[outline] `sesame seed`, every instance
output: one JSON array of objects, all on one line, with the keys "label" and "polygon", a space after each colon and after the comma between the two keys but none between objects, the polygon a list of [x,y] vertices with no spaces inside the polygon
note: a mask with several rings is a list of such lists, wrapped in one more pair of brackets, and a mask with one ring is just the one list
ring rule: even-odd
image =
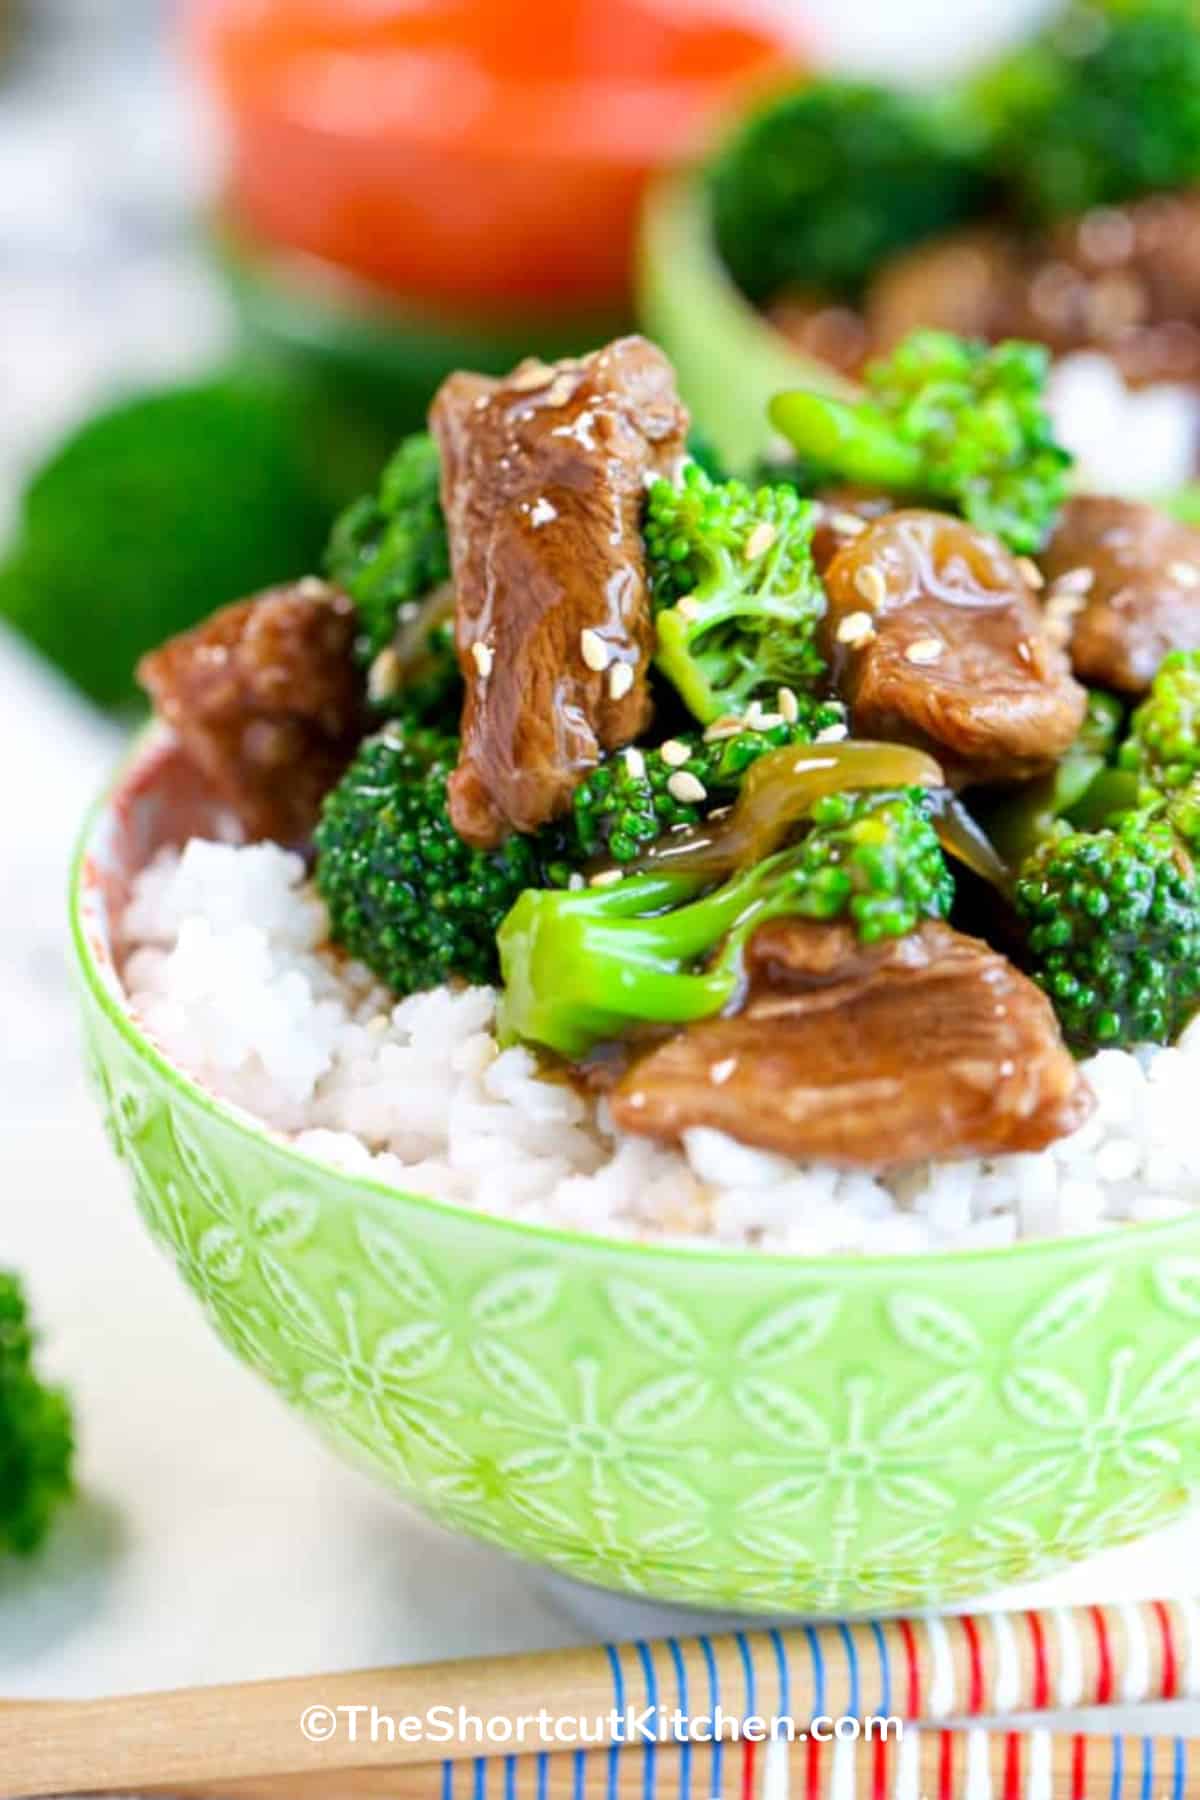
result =
[{"label": "sesame seed", "polygon": [[674,610],[686,621],[690,621],[699,616],[701,609],[700,604],[691,596],[682,596],[675,603]]},{"label": "sesame seed", "polygon": [[366,1029],[374,1036],[382,1036],[387,1032],[390,1022],[388,1014],[381,1012],[374,1015],[367,1023]]},{"label": "sesame seed", "polygon": [[570,875],[568,882],[568,889],[571,891],[578,891],[583,889],[587,886],[583,873],[576,871]]},{"label": "sesame seed", "polygon": [[635,747],[629,747],[624,752],[624,760],[627,772],[632,779],[639,780],[645,777],[646,771],[646,764],[644,754]]},{"label": "sesame seed", "polygon": [[844,741],[849,735],[848,726],[844,723],[835,723],[824,728],[816,734],[814,741],[818,743],[830,743]]},{"label": "sesame seed", "polygon": [[660,754],[664,762],[671,768],[679,768],[690,759],[691,753],[689,746],[676,739],[668,739],[660,746]]},{"label": "sesame seed", "polygon": [[630,1108],[636,1110],[642,1110],[646,1104],[647,1097],[644,1091],[638,1090],[630,1094],[627,1099],[627,1103]]},{"label": "sesame seed", "polygon": [[739,735],[744,728],[743,721],[733,716],[723,716],[707,727],[703,735],[705,742],[716,742]]},{"label": "sesame seed", "polygon": [[608,682],[610,698],[614,701],[619,701],[629,693],[634,685],[635,673],[633,665],[627,662],[618,662],[610,669]]},{"label": "sesame seed", "polygon": [[868,564],[858,569],[854,577],[854,586],[857,592],[872,610],[878,609],[886,598],[887,590],[883,575],[876,566]]},{"label": "sesame seed", "polygon": [[599,872],[591,877],[590,882],[591,887],[606,887],[614,884],[622,880],[624,874],[620,868],[612,868]]},{"label": "sesame seed", "polygon": [[775,541],[777,534],[776,527],[767,521],[761,521],[751,533],[745,544],[744,554],[747,561],[754,561],[766,553]]},{"label": "sesame seed", "polygon": [[564,371],[558,375],[547,392],[545,397],[549,405],[556,407],[562,407],[574,394],[576,384],[570,373]]},{"label": "sesame seed", "polygon": [[394,648],[388,646],[379,652],[370,665],[367,682],[368,698],[373,702],[385,701],[397,692],[400,685],[402,670],[400,660]]},{"label": "sesame seed", "polygon": [[1179,585],[1186,587],[1194,587],[1200,584],[1200,571],[1195,564],[1184,561],[1174,561],[1167,565],[1167,572],[1171,579]]},{"label": "sesame seed", "polygon": [[494,659],[492,650],[484,641],[478,640],[472,645],[471,652],[479,677],[483,680],[487,680],[492,670]]},{"label": "sesame seed", "polygon": [[928,637],[915,640],[906,647],[905,654],[906,660],[915,665],[925,665],[935,663],[942,655],[944,648],[943,642],[936,638]]},{"label": "sesame seed", "polygon": [[702,782],[690,772],[685,770],[678,770],[668,779],[667,788],[672,797],[681,804],[701,804],[707,797],[707,791]]},{"label": "sesame seed", "polygon": [[876,635],[874,624],[868,612],[858,611],[848,614],[838,625],[836,635],[838,642],[857,648],[862,647],[871,642]]},{"label": "sesame seed", "polygon": [[515,392],[527,392],[542,386],[550,379],[553,370],[541,359],[531,358],[521,363],[511,376],[508,384]]},{"label": "sesame seed", "polygon": [[328,584],[319,577],[309,575],[301,579],[297,585],[296,592],[300,598],[313,600],[321,598],[328,592]]},{"label": "sesame seed", "polygon": [[1036,590],[1041,589],[1045,584],[1045,577],[1035,562],[1028,556],[1017,557],[1017,565],[1026,582]]},{"label": "sesame seed", "polygon": [[1032,661],[1032,647],[1027,639],[1020,639],[1016,645],[1016,651],[1019,658],[1024,662],[1028,664]]},{"label": "sesame seed", "polygon": [[866,528],[866,521],[858,515],[844,511],[836,511],[829,516],[829,524],[836,533],[843,536],[856,536],[862,533]]},{"label": "sesame seed", "polygon": [[580,653],[586,666],[597,673],[608,668],[609,658],[608,647],[597,631],[586,627],[580,634]]},{"label": "sesame seed", "polygon": [[722,1085],[731,1077],[737,1066],[737,1057],[728,1057],[711,1065],[709,1071],[710,1081],[715,1085]]},{"label": "sesame seed", "polygon": [[1095,575],[1092,569],[1081,566],[1065,572],[1054,581],[1053,586],[1054,593],[1062,593],[1086,595],[1094,584]]},{"label": "sesame seed", "polygon": [[790,724],[797,722],[799,715],[799,704],[797,696],[790,687],[780,687],[777,693],[777,707],[783,721]]},{"label": "sesame seed", "polygon": [[771,713],[761,712],[755,715],[751,728],[759,732],[772,730],[785,723],[783,712],[775,712]]}]

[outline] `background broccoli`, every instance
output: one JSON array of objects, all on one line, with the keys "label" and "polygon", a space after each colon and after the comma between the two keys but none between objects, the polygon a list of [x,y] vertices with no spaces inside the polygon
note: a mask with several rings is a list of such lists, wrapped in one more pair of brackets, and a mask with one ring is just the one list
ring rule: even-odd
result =
[{"label": "background broccoli", "polygon": [[431,731],[390,727],[363,744],[344,776],[327,797],[315,835],[317,886],[328,908],[332,938],[371,969],[399,997],[458,976],[473,982],[491,982],[498,975],[496,929],[520,892],[542,879],[536,840],[514,835],[495,851],[474,851],[455,832],[447,812],[446,783],[459,755],[457,739]]},{"label": "background broccoli", "polygon": [[773,706],[780,688],[802,693],[823,679],[826,666],[815,639],[826,601],[810,554],[815,508],[786,483],[752,490],[740,481],[713,482],[696,463],[688,463],[678,487],[662,479],[651,486],[644,529],[656,622],[658,667],[679,692],[692,715],[705,725],[724,715],[740,715],[756,697]]},{"label": "background broccoli", "polygon": [[822,730],[844,725],[844,709],[839,702],[805,699],[797,700],[797,718],[789,724],[779,714],[763,715],[757,727],[707,739],[695,732],[685,733],[654,749],[630,748],[607,758],[580,785],[574,794],[571,833],[574,848],[583,860],[604,854],[619,863],[632,861],[672,828],[694,824],[706,813],[735,799],[744,772],[765,753],[794,744],[808,743]]},{"label": "background broccoli", "polygon": [[994,140],[988,158],[1029,218],[1040,223],[1156,191],[1188,187],[1200,177],[1200,31],[1193,8],[1184,0],[1142,0],[1136,5],[1079,5],[1067,7],[1042,38],[1006,59],[974,84],[975,105],[991,126]]},{"label": "background broccoli", "polygon": [[24,497],[14,544],[0,571],[0,614],[101,706],[138,702],[133,670],[141,655],[224,605],[259,589],[304,575],[316,566],[340,495],[329,490],[346,470],[325,429],[335,427],[299,390],[248,373],[135,398],[94,418],[69,439],[35,475]]},{"label": "background broccoli", "polygon": [[879,263],[892,254],[969,218],[987,191],[973,146],[962,129],[963,115],[928,99],[902,96],[868,84],[828,80],[775,99],[744,122],[714,160],[709,175],[716,242],[726,266],[750,299],[764,300],[791,284],[852,294]]},{"label": "background broccoli", "polygon": [[1032,554],[1043,548],[1066,496],[1071,456],[1056,443],[1044,396],[1050,356],[1044,346],[1013,340],[991,347],[940,331],[926,330],[913,333],[888,357],[869,364],[864,374],[869,397],[856,405],[804,389],[777,396],[769,409],[772,421],[806,461],[823,470],[829,479],[879,486],[897,495],[931,498],[953,505],[969,522],[1002,538],[1015,551]]},{"label": "background broccoli", "polygon": [[521,895],[499,930],[503,984],[499,1017],[502,1034],[532,1040],[567,1056],[580,1057],[597,1042],[626,1035],[640,1024],[680,1024],[722,1011],[738,988],[744,942],[767,919],[786,914],[816,919],[851,918],[864,943],[912,930],[922,917],[945,916],[954,890],[927,815],[928,799],[922,791],[839,795],[817,803],[806,838],[696,898],[704,877],[681,870],[635,876],[580,892],[528,891]]},{"label": "background broccoli", "polygon": [[1079,1052],[1146,1042],[1161,1043],[1172,1041],[1200,1002],[1200,881],[1190,855],[1170,822],[1155,809],[1125,814],[1100,831],[1070,833],[1045,843],[1022,868],[1015,887],[1016,907],[1027,926],[1034,976],[1051,998],[1068,1042]]},{"label": "background broccoli", "polygon": [[62,1393],[41,1383],[33,1364],[33,1338],[22,1288],[15,1274],[0,1269],[0,1550],[24,1554],[36,1549],[45,1536],[53,1510],[71,1490],[73,1439],[70,1411]]},{"label": "background broccoli", "polygon": [[404,607],[418,601],[450,576],[449,549],[439,490],[440,470],[436,444],[427,432],[405,438],[384,469],[377,494],[364,496],[347,508],[336,521],[324,559],[328,576],[355,601],[362,627],[361,657],[368,664],[392,642]]}]

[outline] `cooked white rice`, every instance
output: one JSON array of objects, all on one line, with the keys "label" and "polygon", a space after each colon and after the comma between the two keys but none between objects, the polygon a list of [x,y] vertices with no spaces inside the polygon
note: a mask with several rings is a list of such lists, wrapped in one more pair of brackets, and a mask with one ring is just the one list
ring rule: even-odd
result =
[{"label": "cooked white rice", "polygon": [[805,1164],[746,1148],[712,1129],[693,1130],[679,1152],[615,1132],[604,1113],[562,1082],[543,1078],[526,1048],[500,1049],[491,1033],[494,994],[488,988],[441,989],[394,1004],[367,972],[326,950],[324,913],[298,857],[270,844],[240,848],[194,840],[181,854],[166,854],[141,876],[124,920],[126,984],[134,1012],[167,1054],[198,1081],[288,1136],[304,1153],[354,1173],[480,1211],[610,1235],[802,1253],[894,1253],[996,1245],[1173,1216],[1200,1203],[1200,1134],[1193,1123],[1200,1058],[1200,1020],[1175,1048],[1101,1053],[1086,1066],[1099,1106],[1081,1131],[1040,1154],[936,1164],[882,1177]]},{"label": "cooked white rice", "polygon": [[1197,443],[1200,439],[1200,399],[1190,385],[1160,382],[1138,389],[1127,386],[1118,365],[1098,351],[1082,351],[1057,359],[1052,370],[1047,393],[1057,439],[1078,458],[1077,485],[1090,492],[1152,497],[1166,494],[1190,482],[1195,472]]}]

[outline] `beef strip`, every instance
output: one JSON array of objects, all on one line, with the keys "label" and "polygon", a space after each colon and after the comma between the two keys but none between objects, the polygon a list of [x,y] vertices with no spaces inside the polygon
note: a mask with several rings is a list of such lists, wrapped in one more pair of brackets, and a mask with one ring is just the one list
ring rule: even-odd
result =
[{"label": "beef strip", "polygon": [[248,837],[296,844],[306,838],[315,824],[321,800],[352,757],[363,728],[362,678],[353,656],[357,614],[348,596],[322,582],[311,580],[273,589],[221,609],[199,627],[175,637],[142,659],[137,675],[160,716],[173,730],[187,756],[238,816]]},{"label": "beef strip", "polygon": [[994,538],[942,513],[904,509],[874,521],[842,547],[825,572],[827,647],[858,736],[904,742],[933,752],[955,784],[1023,780],[1046,770],[1072,743],[1084,716],[1087,695],[1072,678],[1066,656],[1050,635],[1028,576],[1038,574],[1017,560]]},{"label": "beef strip", "polygon": [[698,1022],[640,1057],[610,1096],[613,1118],[628,1131],[672,1142],[693,1126],[717,1128],[745,1144],[801,1159],[811,1158],[856,1168],[898,1167],[923,1160],[1038,1150],[1079,1127],[1092,1107],[1091,1095],[1064,1045],[1048,998],[988,945],[932,921],[905,937],[862,947],[850,927],[787,919],[760,926],[748,945],[749,998],[739,1014]]},{"label": "beef strip", "polygon": [[1061,620],[1077,675],[1088,681],[1131,694],[1144,693],[1168,650],[1200,648],[1200,531],[1175,521],[1149,505],[1098,496],[1078,496],[1067,503],[1041,564],[1049,584],[1046,609]]},{"label": "beef strip", "polygon": [[914,329],[939,328],[962,336],[993,340],[1010,334],[1011,321],[1020,308],[1023,262],[1019,240],[1001,227],[986,225],[961,230],[926,242],[888,261],[872,279],[864,301],[866,325],[874,353],[888,353]]},{"label": "beef strip", "polygon": [[895,498],[881,490],[849,483],[820,488],[813,497],[816,508],[812,545],[813,561],[821,577],[836,554],[871,521],[896,509]]},{"label": "beef strip", "polygon": [[1194,381],[1200,377],[1200,190],[1150,195],[1118,207],[1098,208],[1066,221],[1033,247],[1004,334],[1040,339],[1057,354],[1094,347],[1112,358],[1133,385],[1159,381]]},{"label": "beef strip", "polygon": [[676,396],[673,371],[660,351],[644,339],[629,336],[581,360],[547,366],[529,361],[503,380],[456,373],[439,389],[430,418],[442,455],[442,486],[457,594],[456,643],[466,684],[461,755],[449,787],[451,818],[464,839],[480,848],[495,845],[512,829],[529,833],[567,809],[574,789],[603,753],[634,740],[649,722],[651,706],[646,677],[654,639],[640,526],[647,476],[674,473],[683,452],[688,419]]}]

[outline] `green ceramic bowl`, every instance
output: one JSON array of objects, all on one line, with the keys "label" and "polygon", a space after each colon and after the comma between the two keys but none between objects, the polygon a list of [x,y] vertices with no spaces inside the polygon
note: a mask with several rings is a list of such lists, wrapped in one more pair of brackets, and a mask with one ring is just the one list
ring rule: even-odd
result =
[{"label": "green ceramic bowl", "polygon": [[680,389],[698,428],[734,471],[748,468],[771,447],[772,435],[767,416],[767,402],[779,391],[801,386],[853,398],[858,390],[830,366],[798,351],[740,291],[716,252],[707,193],[698,176],[684,173],[663,176],[651,187],[642,211],[637,252],[637,300],[640,325],[665,351],[677,371]]},{"label": "green ceramic bowl", "polygon": [[955,1600],[1056,1569],[1180,1514],[1200,1477],[1200,1218],[1009,1250],[882,1259],[785,1257],[639,1246],[500,1221],[342,1175],[307,1158],[173,1069],[122,1006],[111,925],[130,871],[156,843],[205,827],[203,796],[188,792],[169,749],[148,749],[87,827],[74,870],[71,906],[90,1064],[143,1217],[226,1343],[333,1444],[435,1520],[571,1576],[660,1600],[767,1613],[839,1613]]}]

